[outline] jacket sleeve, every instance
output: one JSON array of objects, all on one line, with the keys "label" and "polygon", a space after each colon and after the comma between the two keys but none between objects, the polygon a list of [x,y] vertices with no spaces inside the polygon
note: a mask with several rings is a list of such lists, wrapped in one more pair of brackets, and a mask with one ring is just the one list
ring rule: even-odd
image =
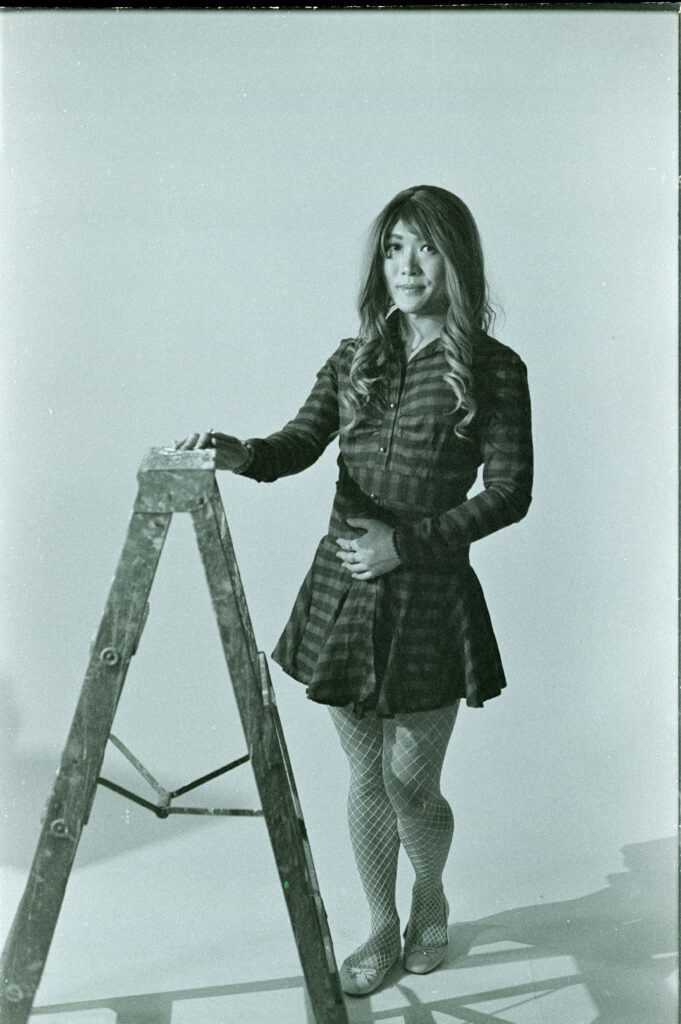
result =
[{"label": "jacket sleeve", "polygon": [[511,355],[490,368],[484,383],[479,432],[483,469],[483,491],[440,514],[422,519],[413,524],[399,526],[395,532],[395,544],[403,564],[409,567],[441,567],[461,548],[523,518],[530,507],[533,475],[533,451],[531,427],[531,411],[526,366],[514,352],[506,350]]},{"label": "jacket sleeve", "polygon": [[245,441],[251,452],[250,458],[239,474],[263,482],[271,482],[281,477],[298,473],[310,466],[320,457],[339,430],[338,392],[338,369],[343,343],[320,369],[311,392],[296,416],[279,431],[264,438],[252,438]]}]

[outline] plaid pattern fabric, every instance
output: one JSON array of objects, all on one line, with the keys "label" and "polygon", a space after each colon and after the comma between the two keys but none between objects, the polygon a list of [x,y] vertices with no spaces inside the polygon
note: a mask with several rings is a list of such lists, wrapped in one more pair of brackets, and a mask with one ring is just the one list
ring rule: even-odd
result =
[{"label": "plaid pattern fabric", "polygon": [[[310,395],[298,414],[280,431],[262,439],[249,439],[253,457],[243,473],[257,480],[266,481],[301,471],[314,462],[337,435],[339,439],[339,478],[327,536],[322,538],[273,657],[289,675],[306,685],[310,699],[335,706],[349,705],[384,716],[448,706],[460,697],[474,707],[499,694],[506,683],[497,644],[480,584],[468,561],[469,544],[524,517],[530,505],[533,467],[530,406],[525,365],[514,351],[483,334],[475,341],[473,371],[478,411],[466,439],[455,435],[454,393],[442,377],[448,370],[441,341],[434,341],[393,372],[383,406],[369,411],[348,433],[338,431],[347,421],[338,397],[346,385],[356,341],[346,338],[321,369]],[[395,541],[403,565],[371,581],[353,581],[336,557],[336,537],[361,534],[345,521],[357,515],[377,518],[395,527]],[[483,490],[470,499],[466,497],[483,465]]]}]

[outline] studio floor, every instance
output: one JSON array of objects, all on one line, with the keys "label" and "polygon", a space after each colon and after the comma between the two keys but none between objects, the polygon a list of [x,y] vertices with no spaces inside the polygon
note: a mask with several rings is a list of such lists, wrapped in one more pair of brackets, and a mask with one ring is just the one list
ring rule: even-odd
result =
[{"label": "studio floor", "polygon": [[[100,790],[91,822],[84,833],[31,1020],[41,1024],[315,1024],[263,820],[254,817],[204,818],[177,816],[163,822],[105,790]],[[476,892],[453,898],[463,877],[474,877],[479,850],[451,856],[445,881],[459,914],[450,920],[450,951],[442,967],[427,976],[413,976],[396,965],[380,990],[368,997],[347,999],[348,1021],[410,1024],[676,1024],[676,962],[675,839],[662,837],[626,845],[618,851],[601,887],[558,899],[546,898],[541,871],[533,872],[539,890],[532,899],[532,883],[518,886],[515,900],[499,897],[509,886],[503,863],[477,871]],[[338,962],[363,938],[362,905],[348,848],[339,843],[333,855],[322,838],[320,882]],[[36,827],[25,817],[25,831],[6,844],[2,877],[3,928],[6,932],[24,886],[27,872],[20,865],[35,837]],[[398,892],[401,909],[408,908],[410,877],[401,869]],[[462,912],[477,907],[494,912],[462,917]],[[545,849],[541,859],[551,862],[552,850]]]}]

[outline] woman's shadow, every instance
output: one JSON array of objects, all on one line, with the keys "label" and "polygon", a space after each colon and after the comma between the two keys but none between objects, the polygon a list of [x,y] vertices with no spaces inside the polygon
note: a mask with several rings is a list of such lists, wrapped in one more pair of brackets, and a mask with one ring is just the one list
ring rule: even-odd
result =
[{"label": "woman's shadow", "polygon": [[[584,985],[598,1013],[588,1024],[674,1024],[677,1020],[677,996],[669,978],[677,962],[676,839],[672,838],[628,845],[622,851],[626,871],[608,877],[608,886],[585,896],[552,904],[523,907],[450,927],[450,951],[440,971],[449,971],[452,984],[448,988],[458,987],[455,978],[459,970],[568,956],[574,965],[570,974],[456,996],[421,1004],[403,978],[394,982],[410,1004],[401,1010],[403,1024],[434,1024],[434,1014],[451,1016],[453,1021],[471,1024],[498,1024],[508,1018],[475,1009],[476,1005],[502,1000],[534,1002],[569,986]],[[350,1006],[350,1021],[400,1020],[394,1009],[389,1013],[373,1013]],[[512,942],[524,948],[485,951],[483,947]],[[560,1024],[569,1024],[569,1012]]]},{"label": "woman's shadow", "polygon": [[[676,1024],[676,993],[667,980],[676,962],[677,941],[675,900],[671,891],[675,887],[676,843],[673,838],[628,845],[623,850],[626,871],[608,877],[608,887],[577,899],[511,910],[450,927],[448,958],[438,971],[438,992],[464,991],[460,994],[422,1001],[415,993],[411,975],[396,967],[386,979],[386,988],[379,999],[346,1000],[350,1024],[386,1021],[392,1024],[434,1024],[451,1019],[452,1024],[505,1024],[541,1020],[551,1024],[586,1024],[583,1006],[562,1007],[541,1005],[541,999],[583,985],[594,1004],[587,1024]],[[284,989],[304,986],[302,977],[172,992],[149,993],[68,1006],[42,1007],[36,1014],[107,1007],[119,1024],[171,1024],[175,1004],[185,1002],[191,1015],[191,1001],[210,998],[226,999],[245,992],[257,995],[272,1008],[276,1020],[278,997]],[[470,968],[487,968],[486,978],[498,968],[500,978],[507,982],[494,988],[472,988]],[[549,978],[531,968],[540,961],[568,957],[572,969]],[[521,981],[508,985],[508,965],[518,963]],[[478,1008],[496,1000],[504,1003],[506,1008],[491,1012]],[[306,1024],[319,1024],[308,1002],[305,1009]],[[501,943],[517,943],[517,948],[496,949]],[[391,991],[399,992],[400,1006],[395,1006]]]}]

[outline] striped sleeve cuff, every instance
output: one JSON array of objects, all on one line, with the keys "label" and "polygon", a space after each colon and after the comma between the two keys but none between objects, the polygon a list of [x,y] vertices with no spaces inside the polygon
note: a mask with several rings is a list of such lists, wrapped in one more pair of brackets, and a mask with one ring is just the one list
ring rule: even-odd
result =
[{"label": "striped sleeve cuff", "polygon": [[248,453],[244,462],[240,465],[231,471],[237,474],[243,474],[249,469],[253,462],[254,458],[254,447],[250,442],[246,441],[244,443]]}]

